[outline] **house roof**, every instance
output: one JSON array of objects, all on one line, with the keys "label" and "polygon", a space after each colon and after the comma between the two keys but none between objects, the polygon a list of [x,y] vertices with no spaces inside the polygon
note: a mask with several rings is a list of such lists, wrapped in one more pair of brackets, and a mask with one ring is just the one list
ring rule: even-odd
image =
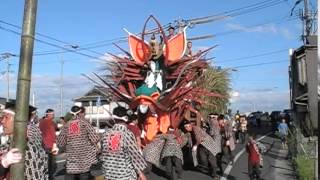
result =
[{"label": "house roof", "polygon": [[103,87],[99,87],[95,86],[84,95],[80,97],[74,98],[73,101],[77,102],[92,101],[96,101],[99,96],[102,101],[111,101],[112,97],[108,88]]},{"label": "house roof", "polygon": [[[7,100],[6,98],[0,97],[0,104],[5,105]],[[13,101],[13,99],[9,99],[9,102]]]},{"label": "house roof", "polygon": [[[3,109],[4,108],[7,101],[7,99],[6,98],[0,97],[0,109]],[[9,99],[9,102],[13,101],[13,99]]]}]

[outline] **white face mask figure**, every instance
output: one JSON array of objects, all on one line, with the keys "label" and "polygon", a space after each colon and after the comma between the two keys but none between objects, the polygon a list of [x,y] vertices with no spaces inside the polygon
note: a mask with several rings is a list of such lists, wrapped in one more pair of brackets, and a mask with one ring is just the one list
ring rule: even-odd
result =
[{"label": "white face mask figure", "polygon": [[140,106],[138,107],[140,112],[143,114],[146,114],[149,108],[148,105],[140,104],[142,105],[138,105]]}]

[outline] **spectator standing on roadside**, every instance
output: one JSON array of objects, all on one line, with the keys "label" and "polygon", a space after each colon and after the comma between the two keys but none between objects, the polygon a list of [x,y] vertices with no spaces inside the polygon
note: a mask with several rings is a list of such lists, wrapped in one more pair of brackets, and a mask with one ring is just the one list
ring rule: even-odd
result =
[{"label": "spectator standing on roadside", "polygon": [[54,175],[56,168],[55,157],[58,153],[59,150],[56,143],[56,125],[54,121],[54,110],[52,109],[47,109],[46,112],[44,119],[41,120],[39,124],[39,128],[40,128],[43,140],[44,148],[48,156],[48,164],[49,176],[49,180],[53,180],[54,179]]},{"label": "spectator standing on roadside", "polygon": [[287,141],[288,129],[289,131],[285,118],[283,118],[281,123],[278,125],[278,129],[280,136],[282,147],[283,149],[287,148]]},{"label": "spectator standing on roadside", "polygon": [[241,143],[244,144],[245,142],[247,131],[247,121],[245,115],[241,115],[240,118],[240,124],[239,135]]},{"label": "spectator standing on roadside", "polygon": [[239,139],[240,127],[240,115],[237,114],[236,113],[235,118],[232,124],[233,129],[235,136],[236,143],[239,143]]}]

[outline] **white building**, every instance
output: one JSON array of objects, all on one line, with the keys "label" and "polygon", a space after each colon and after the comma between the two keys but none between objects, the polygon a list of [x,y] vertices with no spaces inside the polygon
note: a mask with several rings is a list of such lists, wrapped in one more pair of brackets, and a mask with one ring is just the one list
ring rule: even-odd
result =
[{"label": "white building", "polygon": [[[81,106],[85,107],[86,111],[86,115],[85,118],[90,121],[93,125],[98,125],[101,127],[105,126],[106,122],[110,119],[111,119],[111,114],[114,108],[120,104],[121,106],[125,106],[125,104],[120,102],[121,103],[112,101],[112,95],[110,94],[108,89],[100,87],[95,86],[83,96],[82,97],[74,98],[75,105]],[[100,102],[99,104],[99,100],[100,98]]]}]

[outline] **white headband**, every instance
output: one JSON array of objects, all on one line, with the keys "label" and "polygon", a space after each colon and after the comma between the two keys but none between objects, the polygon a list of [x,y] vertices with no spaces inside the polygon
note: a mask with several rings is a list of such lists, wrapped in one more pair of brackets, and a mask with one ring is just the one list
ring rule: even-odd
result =
[{"label": "white headband", "polygon": [[115,119],[113,120],[117,119],[118,120],[122,120],[126,122],[128,121],[128,117],[127,116],[123,117],[120,117],[116,115],[112,115],[112,119]]},{"label": "white headband", "polygon": [[15,115],[15,112],[9,109],[4,109],[2,112],[10,114]]},{"label": "white headband", "polygon": [[70,111],[71,114],[75,116],[76,115],[81,112],[81,109],[75,112]]}]

